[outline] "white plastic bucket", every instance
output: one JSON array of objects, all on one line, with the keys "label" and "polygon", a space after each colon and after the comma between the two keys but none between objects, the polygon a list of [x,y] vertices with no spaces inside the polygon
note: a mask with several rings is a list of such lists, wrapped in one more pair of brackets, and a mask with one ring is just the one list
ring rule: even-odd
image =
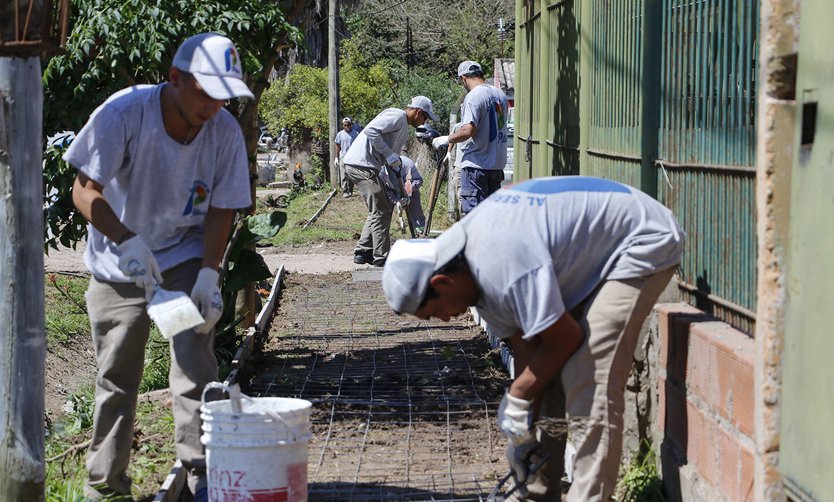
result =
[{"label": "white plastic bucket", "polygon": [[203,434],[201,440],[206,449],[209,501],[217,502],[307,502],[307,472],[308,456],[307,443],[311,436],[309,429],[311,403],[305,400],[289,398],[253,398],[240,394],[239,389],[212,383],[205,388],[222,388],[230,392],[231,399],[202,403],[201,412]]}]

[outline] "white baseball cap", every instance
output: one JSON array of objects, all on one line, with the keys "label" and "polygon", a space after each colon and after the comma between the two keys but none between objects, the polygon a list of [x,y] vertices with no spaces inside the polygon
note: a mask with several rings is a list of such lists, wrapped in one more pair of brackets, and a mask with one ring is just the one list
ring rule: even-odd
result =
[{"label": "white baseball cap", "polygon": [[193,75],[207,94],[214,99],[223,100],[239,97],[255,98],[242,79],[243,75],[240,55],[230,39],[213,33],[202,33],[188,38],[178,48],[173,61],[172,66]]},{"label": "white baseball cap", "polygon": [[467,238],[464,228],[457,223],[434,239],[400,239],[395,242],[388,254],[382,276],[382,285],[386,299],[390,307],[396,312],[414,314],[422,302],[428,288],[431,277],[464,250]]},{"label": "white baseball cap", "polygon": [[433,106],[431,101],[428,97],[419,95],[412,98],[410,104],[409,102],[408,108],[412,108],[419,109],[425,112],[432,121],[437,121],[438,119],[433,110]]},{"label": "white baseball cap", "polygon": [[464,61],[458,66],[457,73],[458,78],[477,72],[484,73],[480,64],[474,61]]}]

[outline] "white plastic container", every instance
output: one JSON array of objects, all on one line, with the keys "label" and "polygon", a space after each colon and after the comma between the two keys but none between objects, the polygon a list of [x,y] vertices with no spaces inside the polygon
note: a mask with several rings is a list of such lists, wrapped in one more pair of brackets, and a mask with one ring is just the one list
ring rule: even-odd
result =
[{"label": "white plastic container", "polygon": [[203,403],[201,408],[202,430],[201,442],[206,446],[209,501],[216,502],[307,502],[307,478],[309,427],[312,403],[305,400],[289,398],[251,398],[221,384],[213,383],[206,387],[223,388],[230,392],[231,399]]}]

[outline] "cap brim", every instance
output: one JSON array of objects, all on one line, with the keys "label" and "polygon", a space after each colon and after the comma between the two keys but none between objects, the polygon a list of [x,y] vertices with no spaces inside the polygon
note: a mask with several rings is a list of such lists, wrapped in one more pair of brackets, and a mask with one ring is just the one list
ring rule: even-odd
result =
[{"label": "cap brim", "polygon": [[240,97],[245,97],[254,100],[254,96],[244,82],[238,78],[209,75],[198,73],[192,73],[206,93],[212,98],[218,100],[225,100]]},{"label": "cap brim", "polygon": [[432,121],[438,121],[438,117],[432,112],[430,111],[426,111],[427,114]]},{"label": "cap brim", "polygon": [[463,225],[456,224],[451,227],[440,234],[435,240],[436,248],[435,272],[446,265],[465,249],[467,238]]}]

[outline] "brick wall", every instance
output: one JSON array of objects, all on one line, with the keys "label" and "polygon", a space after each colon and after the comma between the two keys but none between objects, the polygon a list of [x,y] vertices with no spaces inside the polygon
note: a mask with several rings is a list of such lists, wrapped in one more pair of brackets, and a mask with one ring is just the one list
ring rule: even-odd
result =
[{"label": "brick wall", "polygon": [[750,337],[686,304],[669,303],[656,305],[658,346],[657,369],[657,434],[661,441],[658,447],[666,489],[673,500],[721,500],[738,501],[753,500],[754,462],[754,342]]}]

